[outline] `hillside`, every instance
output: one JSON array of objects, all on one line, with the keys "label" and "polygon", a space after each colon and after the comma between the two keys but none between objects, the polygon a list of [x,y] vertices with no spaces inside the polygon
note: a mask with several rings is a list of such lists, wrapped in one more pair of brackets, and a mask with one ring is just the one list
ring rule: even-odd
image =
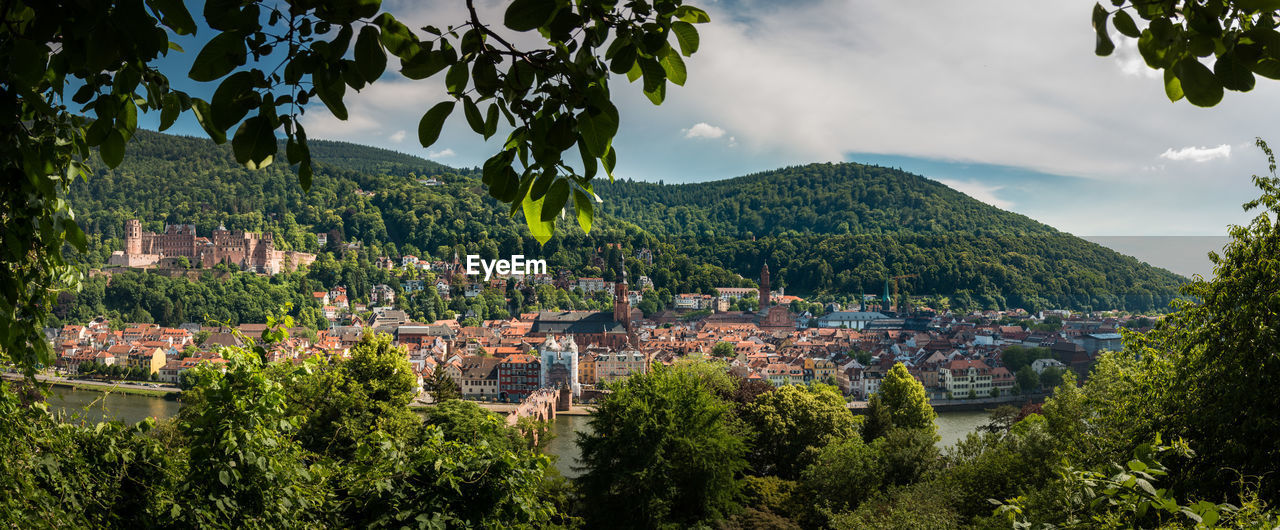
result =
[{"label": "hillside", "polygon": [[623,181],[604,183],[598,188],[613,198],[602,208],[615,215],[632,221],[657,234],[683,236],[713,235],[742,238],[776,235],[813,234],[833,235],[856,234],[936,233],[953,232],[1014,235],[1056,233],[1055,229],[1018,214],[1008,213],[975,200],[940,183],[895,169],[851,163],[826,163],[791,167],[712,182],[674,185]]},{"label": "hillside", "polygon": [[[283,247],[318,252],[314,233],[332,231],[365,244],[367,257],[377,254],[451,257],[454,252],[497,257],[516,253],[547,258],[553,267],[611,279],[616,263],[625,256],[632,276],[647,275],[669,292],[709,292],[715,286],[751,284],[766,259],[774,272],[774,283],[791,293],[828,299],[851,299],[854,293],[882,291],[886,276],[919,274],[902,285],[912,295],[936,295],[959,307],[1122,307],[1139,310],[1164,308],[1183,279],[1019,215],[988,206],[926,178],[893,169],[855,164],[811,164],[707,183],[674,185],[621,181],[597,187],[606,203],[598,207],[596,229],[588,236],[567,222],[548,246],[540,248],[520,222],[484,193],[472,171],[454,169],[409,155],[347,143],[315,141],[312,150],[319,168],[310,193],[302,192],[289,168],[278,165],[253,173],[233,163],[228,146],[217,146],[206,140],[140,131],[121,166],[74,185],[70,198],[86,231],[97,236],[85,261],[95,264],[116,248],[124,220],[137,216],[148,230],[161,230],[165,222],[193,223],[202,234],[223,223],[230,229],[272,231]],[[654,250],[655,262],[647,265],[634,258],[641,247]],[[435,176],[444,184],[424,187],[416,178]]]}]

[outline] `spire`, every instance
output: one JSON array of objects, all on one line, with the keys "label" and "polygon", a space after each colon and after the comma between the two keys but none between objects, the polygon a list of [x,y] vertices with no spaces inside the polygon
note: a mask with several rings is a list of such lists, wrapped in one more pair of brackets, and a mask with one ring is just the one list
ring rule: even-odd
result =
[{"label": "spire", "polygon": [[760,286],[760,290],[758,298],[760,303],[760,308],[762,311],[770,307],[770,292],[771,290],[769,269],[766,261],[762,266]]}]

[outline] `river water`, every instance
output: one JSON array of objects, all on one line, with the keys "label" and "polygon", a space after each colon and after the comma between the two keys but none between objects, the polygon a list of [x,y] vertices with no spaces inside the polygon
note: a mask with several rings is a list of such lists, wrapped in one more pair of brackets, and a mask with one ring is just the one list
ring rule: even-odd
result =
[{"label": "river water", "polygon": [[[60,410],[92,422],[107,418],[133,423],[148,417],[165,418],[177,415],[179,402],[153,397],[115,393],[107,394],[95,391],[79,390],[55,387],[49,402],[52,410]],[[559,415],[550,429],[554,437],[548,444],[545,452],[556,457],[556,466],[562,475],[572,478],[580,474],[573,469],[577,464],[576,433],[589,431],[588,416]],[[988,414],[980,411],[940,413],[935,421],[940,438],[939,447],[949,446],[988,421]]]}]

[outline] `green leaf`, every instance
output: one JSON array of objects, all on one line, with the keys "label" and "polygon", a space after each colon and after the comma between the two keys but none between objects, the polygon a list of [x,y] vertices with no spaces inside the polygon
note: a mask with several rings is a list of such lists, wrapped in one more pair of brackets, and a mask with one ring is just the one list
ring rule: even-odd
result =
[{"label": "green leaf", "polygon": [[299,165],[298,174],[299,182],[304,191],[309,191],[312,182],[313,174],[313,170],[310,158],[308,154]]},{"label": "green leaf", "polygon": [[1165,69],[1163,73],[1165,93],[1172,103],[1184,98],[1184,93],[1181,86],[1181,83],[1174,74],[1173,69]]},{"label": "green leaf", "polygon": [[257,105],[259,96],[253,90],[253,74],[246,72],[237,72],[225,78],[216,89],[210,102],[213,113],[215,123],[219,129],[226,130],[238,123]]},{"label": "green leaf", "polygon": [[682,21],[692,23],[705,23],[710,22],[710,17],[704,10],[688,5],[677,8],[674,14],[674,16]]},{"label": "green leaf", "polygon": [[601,157],[601,161],[607,175],[608,175],[611,183],[614,179],[612,172],[616,164],[616,148],[611,146],[605,156]]},{"label": "green leaf", "polygon": [[643,74],[643,72],[639,64],[640,63],[634,63],[631,68],[626,74],[629,82],[633,82],[640,78]]},{"label": "green leaf", "polygon": [[25,85],[36,85],[45,74],[49,55],[49,48],[45,44],[22,38],[13,39],[9,58],[10,70],[9,74]]},{"label": "green leaf", "polygon": [[543,199],[556,179],[556,173],[553,171],[543,171],[540,175],[532,184],[529,190],[529,196],[539,200]]},{"label": "green leaf", "polygon": [[578,115],[578,129],[584,140],[589,153],[595,157],[599,157],[606,153],[610,147],[612,138],[616,135],[619,125],[618,110],[610,104],[609,107],[595,114],[584,111]]},{"label": "green leaf", "polygon": [[197,27],[192,16],[182,0],[148,0],[148,4],[154,9],[161,14],[161,20],[163,24],[173,30],[175,34],[182,35],[195,34]]},{"label": "green leaf", "polygon": [[545,200],[542,207],[541,216],[541,221],[553,221],[562,211],[568,199],[570,190],[568,180],[566,179],[557,179],[549,188],[544,198]]},{"label": "green leaf", "polygon": [[526,222],[531,234],[541,244],[545,244],[552,236],[554,232],[554,223],[541,220],[544,199],[533,199],[529,196],[525,196],[522,202],[522,208]]},{"label": "green leaf", "polygon": [[1121,34],[1131,38],[1137,38],[1141,35],[1141,31],[1137,27],[1132,17],[1122,9],[1115,12],[1113,22],[1114,26]]},{"label": "green leaf", "polygon": [[504,26],[516,31],[527,31],[539,28],[549,21],[557,10],[558,6],[556,0],[515,0],[507,9],[504,15]]},{"label": "green leaf", "polygon": [[678,43],[682,53],[686,56],[690,56],[698,50],[700,39],[696,28],[687,22],[681,21],[672,22],[671,30],[676,35]]},{"label": "green leaf", "polygon": [[64,219],[63,224],[66,240],[69,243],[80,252],[85,252],[87,244],[87,239],[85,234],[81,228],[71,219]]},{"label": "green leaf", "polygon": [[651,90],[646,89],[644,92],[645,96],[655,105],[661,105],[665,98],[666,85],[664,80],[655,89]]},{"label": "green leaf", "polygon": [[386,55],[379,40],[379,31],[373,25],[366,25],[361,30],[357,38],[354,51],[354,57],[358,69],[365,80],[371,83],[377,80],[385,70],[387,61]]},{"label": "green leaf", "polygon": [[496,132],[497,127],[500,114],[498,104],[496,103],[491,103],[487,110],[486,118],[484,122],[484,137],[486,140],[493,136]]},{"label": "green leaf", "polygon": [[215,143],[221,144],[226,142],[226,136],[224,130],[216,126],[213,120],[213,113],[208,103],[201,99],[197,98],[192,98],[191,108],[198,122]]},{"label": "green leaf", "polygon": [[236,68],[245,64],[247,55],[244,35],[237,31],[228,31],[219,34],[209,41],[197,56],[187,76],[195,81],[206,82],[213,81],[222,77],[231,72]]},{"label": "green leaf", "polygon": [[500,81],[497,74],[496,68],[492,62],[482,59],[476,61],[473,67],[472,74],[473,83],[475,88],[480,95],[487,97],[492,95],[500,88]]},{"label": "green leaf", "polygon": [[1211,107],[1220,102],[1223,96],[1223,88],[1220,82],[1208,68],[1193,57],[1188,57],[1178,62],[1174,68],[1174,72],[1181,83],[1186,99],[1194,105],[1204,107]]},{"label": "green leaf", "polygon": [[1258,75],[1271,79],[1280,80],[1280,59],[1263,59],[1252,66],[1251,70]]},{"label": "green leaf", "polygon": [[408,61],[402,59],[401,63],[402,67],[401,74],[410,79],[419,80],[430,77],[453,64],[455,58],[450,53],[443,50],[430,51],[425,49],[415,55]]},{"label": "green leaf", "polygon": [[1223,88],[1236,91],[1245,92],[1252,90],[1255,85],[1255,78],[1249,67],[1237,58],[1235,52],[1231,51],[1223,54],[1217,58],[1213,71],[1215,76],[1221,83]]},{"label": "green leaf", "polygon": [[633,45],[626,45],[619,49],[610,62],[610,69],[613,73],[618,74],[626,73],[634,67],[638,56],[638,49]]},{"label": "green leaf", "polygon": [[409,28],[388,13],[381,13],[374,21],[381,29],[379,37],[386,50],[403,59],[411,58],[419,51],[418,41]]},{"label": "green leaf", "polygon": [[474,132],[483,135],[485,132],[485,126],[484,119],[479,109],[470,97],[463,97],[464,115],[468,123]]},{"label": "green leaf", "polygon": [[1099,56],[1108,56],[1113,52],[1115,47],[1108,34],[1107,29],[1107,20],[1109,15],[1104,7],[1098,2],[1093,10],[1092,21],[1096,36],[1095,53]]},{"label": "green leaf", "polygon": [[228,486],[230,482],[230,476],[226,470],[221,470],[219,473],[219,482],[224,486]]},{"label": "green leaf", "polygon": [[454,108],[456,102],[452,101],[445,101],[437,104],[427,111],[424,115],[419,124],[418,131],[419,142],[424,148],[429,147],[437,141],[444,123]]},{"label": "green leaf", "polygon": [[170,93],[165,96],[163,107],[161,111],[159,131],[164,131],[174,124],[182,109],[180,101],[176,93]]},{"label": "green leaf", "polygon": [[667,79],[676,85],[683,86],[687,78],[687,73],[685,65],[679,54],[668,46],[660,52],[660,62],[666,74]]},{"label": "green leaf", "polygon": [[335,117],[341,120],[347,120],[348,114],[343,99],[345,92],[346,84],[341,77],[332,76],[332,71],[324,67],[315,71],[312,76],[317,95]]},{"label": "green leaf", "polygon": [[237,161],[250,169],[261,169],[270,165],[277,150],[277,140],[274,134],[274,129],[265,116],[259,115],[244,121],[237,129],[232,141],[233,152]]},{"label": "green leaf", "polygon": [[119,166],[122,162],[125,149],[125,138],[119,130],[111,129],[106,135],[99,149],[101,158],[108,167],[113,169]]},{"label": "green leaf", "polygon": [[589,233],[591,229],[594,215],[592,202],[590,197],[580,190],[575,189],[573,194],[574,200],[575,210],[578,222],[584,233]]},{"label": "green leaf", "polygon": [[447,89],[450,94],[459,95],[465,90],[469,79],[469,74],[466,61],[459,61],[452,66],[447,73],[445,80]]}]

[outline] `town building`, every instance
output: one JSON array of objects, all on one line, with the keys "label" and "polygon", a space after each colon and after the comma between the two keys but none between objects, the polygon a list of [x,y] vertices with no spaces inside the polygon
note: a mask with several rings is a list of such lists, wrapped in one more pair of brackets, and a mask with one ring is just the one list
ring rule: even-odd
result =
[{"label": "town building", "polygon": [[499,399],[505,401],[521,401],[541,387],[541,366],[539,357],[526,354],[514,354],[503,358],[498,369],[498,383]]}]

